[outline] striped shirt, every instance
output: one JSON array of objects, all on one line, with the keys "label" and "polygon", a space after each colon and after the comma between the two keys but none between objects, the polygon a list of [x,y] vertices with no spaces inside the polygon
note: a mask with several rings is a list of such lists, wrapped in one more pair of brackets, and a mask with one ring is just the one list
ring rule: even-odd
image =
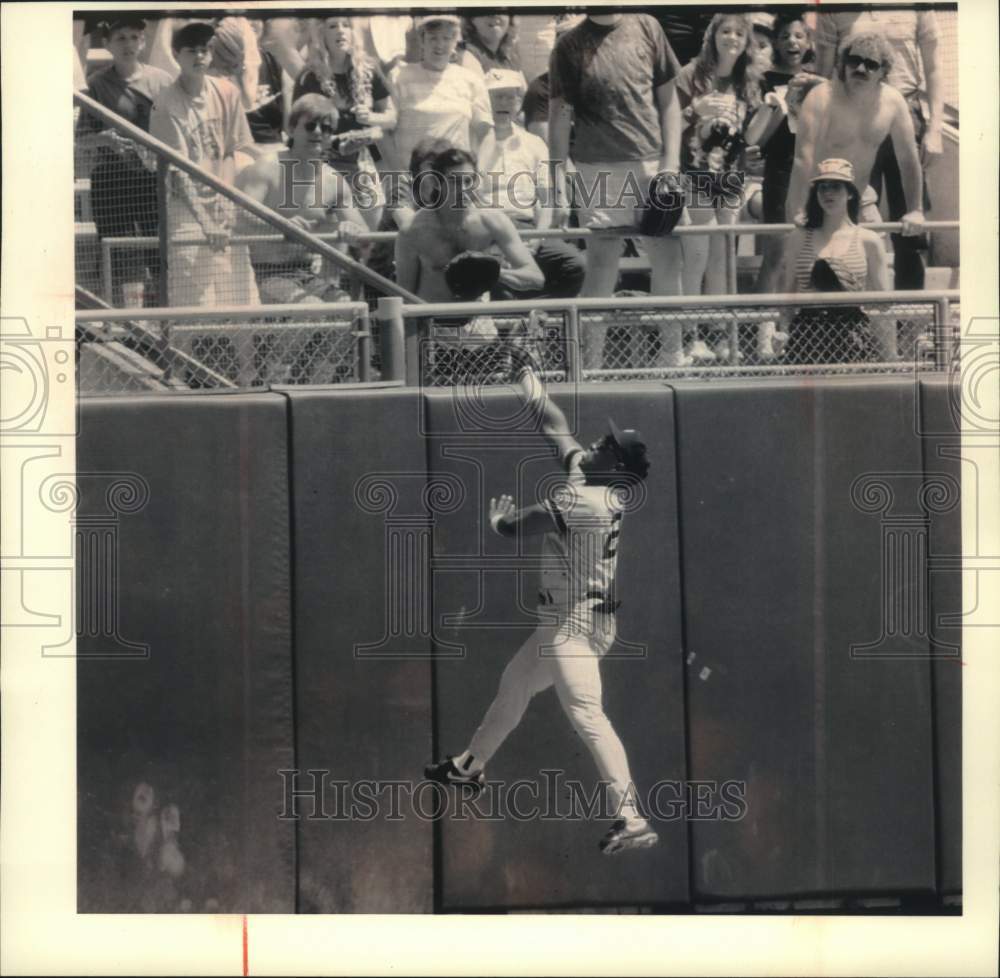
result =
[{"label": "striped shirt", "polygon": [[796,288],[798,292],[816,291],[811,284],[811,275],[813,266],[818,257],[830,258],[849,272],[860,285],[852,288],[847,280],[842,283],[847,291],[862,291],[867,283],[867,259],[864,248],[859,239],[860,227],[854,226],[850,243],[845,252],[827,256],[817,255],[815,245],[815,229],[805,230],[805,239],[796,261]]}]

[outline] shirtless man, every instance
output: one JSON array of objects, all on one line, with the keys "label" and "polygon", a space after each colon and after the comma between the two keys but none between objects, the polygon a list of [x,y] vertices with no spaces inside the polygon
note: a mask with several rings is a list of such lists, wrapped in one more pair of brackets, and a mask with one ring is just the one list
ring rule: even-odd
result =
[{"label": "shirtless man", "polygon": [[[363,218],[353,205],[350,187],[344,178],[325,163],[337,126],[337,109],[332,101],[320,95],[310,94],[301,97],[292,105],[289,118],[289,148],[274,156],[265,157],[239,173],[236,183],[241,190],[304,229],[317,234],[340,230],[349,243],[353,234],[366,230]],[[290,241],[276,243],[256,243],[251,246],[251,258],[263,302],[282,303],[335,301],[339,296],[339,269],[330,261],[311,254],[306,248]],[[271,233],[270,227],[244,211],[240,233]]]},{"label": "shirtless man", "polygon": [[429,171],[414,183],[414,195],[419,194],[422,205],[409,225],[399,233],[396,243],[396,280],[399,285],[430,302],[447,302],[456,300],[445,279],[445,269],[451,259],[465,251],[492,252],[503,260],[499,283],[516,292],[539,290],[544,286],[544,277],[531,252],[521,239],[510,218],[498,209],[480,207],[474,199],[474,188],[479,180],[475,159],[463,150],[452,148],[438,154],[432,159]]},{"label": "shirtless man", "polygon": [[804,102],[799,116],[795,156],[785,210],[801,226],[804,221],[804,205],[817,161],[833,158],[848,160],[853,166],[857,185],[862,193],[861,221],[876,222],[881,220],[869,179],[879,148],[888,135],[891,139],[898,159],[908,211],[901,218],[904,236],[920,234],[925,220],[922,210],[922,173],[909,109],[902,95],[885,82],[893,57],[890,45],[880,33],[863,32],[852,35],[843,41],[838,51],[836,78],[814,88]]}]

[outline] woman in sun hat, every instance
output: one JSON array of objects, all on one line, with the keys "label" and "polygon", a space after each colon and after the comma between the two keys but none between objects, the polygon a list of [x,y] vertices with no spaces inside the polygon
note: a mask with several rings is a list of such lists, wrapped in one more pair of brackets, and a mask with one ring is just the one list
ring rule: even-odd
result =
[{"label": "woman in sun hat", "polygon": [[[887,259],[881,236],[858,225],[860,194],[855,183],[852,163],[841,159],[828,159],[820,162],[812,179],[806,209],[806,223],[789,235],[785,253],[785,292],[838,292],[883,291],[888,288]],[[894,358],[891,344],[877,342],[868,316],[858,307],[833,306],[823,307],[802,307],[790,324],[788,345],[784,353],[785,362],[806,363],[835,363]]]}]

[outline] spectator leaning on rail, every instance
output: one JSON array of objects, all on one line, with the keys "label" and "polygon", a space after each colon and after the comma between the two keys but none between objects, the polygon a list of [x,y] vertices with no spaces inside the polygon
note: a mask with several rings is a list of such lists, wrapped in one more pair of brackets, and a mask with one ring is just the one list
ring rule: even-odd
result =
[{"label": "spectator leaning on rail", "polygon": [[[77,129],[77,146],[96,149],[96,161],[91,173],[91,206],[97,232],[100,238],[127,236],[156,236],[158,229],[156,175],[144,166],[136,144],[84,109],[80,114]],[[169,75],[139,61],[144,42],[145,21],[141,16],[124,14],[103,24],[105,43],[113,58],[112,64],[95,72],[90,76],[85,94],[139,128],[149,131],[152,106],[159,94],[171,84]],[[124,306],[142,306],[145,301],[146,281],[155,282],[159,263],[156,249],[137,250],[116,248],[111,251],[113,284],[120,287]]]},{"label": "spectator leaning on rail", "polygon": [[[337,110],[332,100],[311,93],[296,100],[290,112],[288,148],[277,155],[265,157],[241,171],[237,178],[237,186],[247,194],[304,229],[316,234],[339,230],[349,235],[366,230],[361,214],[354,207],[350,188],[345,178],[330,167],[326,161],[337,130]],[[335,264],[292,242],[272,243],[253,243],[251,255],[262,300],[269,303],[330,302],[350,297],[340,291],[340,272]],[[239,231],[254,234],[274,234],[269,225],[244,211]]]},{"label": "spectator leaning on rail", "polygon": [[[826,77],[832,74],[838,44],[851,34],[864,30],[881,32],[892,49],[893,59],[886,81],[903,95],[909,109],[924,171],[939,159],[942,152],[943,100],[937,23],[933,10],[873,10],[863,12],[819,13],[817,20],[817,70]],[[870,179],[873,189],[887,198],[889,221],[900,221],[915,200],[905,192],[905,184],[892,139],[882,141]],[[920,289],[924,288],[925,270],[920,251],[926,247],[925,237],[893,234],[895,289]],[[925,212],[930,208],[925,174],[922,203]]]},{"label": "spectator leaning on rail", "polygon": [[308,63],[294,85],[294,99],[309,93],[322,94],[334,102],[338,110],[338,132],[333,143],[330,162],[340,172],[347,176],[353,191],[355,202],[372,231],[379,227],[385,203],[376,164],[382,157],[375,144],[397,125],[397,116],[386,79],[378,65],[364,54],[360,37],[350,17],[327,17],[311,22]]},{"label": "spectator leaning on rail", "polygon": [[[487,205],[501,209],[511,220],[519,231],[550,228],[552,218],[548,155],[545,143],[515,123],[526,86],[520,71],[490,69],[485,76],[485,84],[490,97],[495,129],[485,137],[480,149],[478,163],[484,182],[482,197]],[[546,278],[542,289],[519,294],[503,283],[492,290],[491,297],[498,300],[532,297],[564,298],[578,295],[583,282],[584,264],[579,249],[565,241],[537,239],[525,243]]]},{"label": "spectator leaning on rail", "polygon": [[[177,81],[160,93],[151,115],[150,133],[219,179],[231,184],[235,181],[237,152],[256,158],[257,154],[239,92],[230,82],[207,75],[211,60],[209,44],[215,28],[205,23],[191,23],[177,30],[172,39],[173,53],[181,69]],[[230,245],[235,208],[229,200],[180,169],[171,169],[172,191],[168,200],[168,226],[170,245],[168,260],[168,301],[171,306],[257,304],[258,295],[246,245]]]},{"label": "spectator leaning on rail", "polygon": [[[549,148],[553,163],[553,182],[560,225],[566,212],[565,177],[571,127],[575,125],[574,159],[581,226],[593,229],[624,229],[634,234],[649,195],[649,184],[658,173],[678,173],[681,119],[673,83],[679,67],[660,26],[648,14],[588,14],[585,20],[559,38],[550,60]],[[620,236],[588,238],[583,296],[610,297],[616,285],[622,245]],[[676,236],[642,236],[651,266],[651,290],[660,296],[681,294],[681,246]],[[606,329],[597,325],[581,335],[584,367],[602,367]],[[682,363],[680,331],[665,327],[661,347],[664,365]]]},{"label": "spectator leaning on rail", "polygon": [[[860,200],[851,163],[840,159],[828,159],[821,162],[810,182],[810,190],[805,210],[805,225],[789,234],[786,245],[784,292],[835,292],[884,291],[887,287],[887,258],[881,236],[857,225]],[[836,363],[895,358],[893,349],[889,349],[873,334],[868,316],[858,307],[826,307],[806,306],[801,309],[791,323],[784,358],[790,363]]]},{"label": "spectator leaning on rail", "polygon": [[396,276],[398,284],[429,302],[452,302],[456,297],[446,280],[445,271],[450,261],[464,252],[493,253],[503,261],[498,284],[520,293],[541,289],[545,282],[543,274],[509,218],[501,210],[480,206],[473,190],[480,181],[475,159],[463,149],[451,148],[433,157],[427,170],[414,181],[413,194],[421,203],[408,227],[399,233],[396,243]]},{"label": "spectator leaning on rail", "polygon": [[460,37],[460,18],[454,15],[435,14],[417,19],[416,27],[421,47],[421,60],[417,63],[405,63],[397,66],[390,75],[390,88],[395,98],[399,119],[395,134],[395,170],[404,170],[415,145],[426,137],[444,138],[460,149],[474,155],[483,139],[492,127],[492,117],[482,75],[450,62]]}]

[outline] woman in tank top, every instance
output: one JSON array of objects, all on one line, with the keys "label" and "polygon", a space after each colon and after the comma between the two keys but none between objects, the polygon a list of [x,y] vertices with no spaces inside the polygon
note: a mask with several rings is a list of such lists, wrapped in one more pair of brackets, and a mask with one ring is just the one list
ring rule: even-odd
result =
[{"label": "woman in tank top", "polygon": [[[845,160],[829,159],[821,162],[812,180],[806,211],[805,226],[789,234],[785,252],[785,292],[840,292],[883,291],[887,289],[887,259],[880,235],[857,225],[860,195],[855,184],[852,164]],[[836,363],[889,359],[892,346],[876,340],[869,317],[857,306],[802,307],[791,322],[784,360],[791,363]]]}]

